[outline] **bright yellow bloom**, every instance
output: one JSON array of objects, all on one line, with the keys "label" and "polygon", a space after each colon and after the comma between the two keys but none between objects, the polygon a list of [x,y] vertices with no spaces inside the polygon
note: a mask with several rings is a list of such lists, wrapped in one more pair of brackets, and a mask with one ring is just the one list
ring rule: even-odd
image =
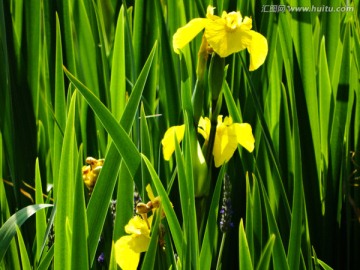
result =
[{"label": "bright yellow bloom", "polygon": [[175,150],[175,142],[174,137],[176,134],[177,142],[181,142],[184,136],[185,130],[185,125],[180,125],[182,126],[174,126],[169,128],[166,132],[161,142],[163,146],[163,151],[164,159],[169,161],[172,154]]},{"label": "bright yellow bloom", "polygon": [[206,18],[197,18],[192,20],[183,27],[179,28],[173,37],[173,48],[176,53],[186,45],[200,33],[205,28],[205,37],[208,43],[211,47],[219,56],[224,58],[231,54],[247,49],[250,54],[250,65],[249,70],[251,71],[255,70],[264,63],[268,50],[268,46],[266,38],[258,32],[251,30],[252,26],[252,19],[248,17],[243,18],[239,12],[232,12],[228,13],[224,11],[221,17],[212,14],[214,9],[212,6],[208,6]]},{"label": "bright yellow bloom", "polygon": [[130,235],[123,236],[115,243],[116,257],[116,261],[119,266],[124,270],[138,269],[137,268],[140,258],[140,253],[147,251],[150,241],[150,227],[147,225],[150,224],[151,226],[152,216],[148,218],[148,223],[139,216],[134,216],[125,227],[125,232]]},{"label": "bright yellow bloom", "polygon": [[[252,131],[251,125],[247,123],[233,123],[232,117],[225,117],[223,122],[223,116],[219,115],[217,120],[217,124],[214,143],[213,152],[215,167],[219,167],[230,159],[233,155],[238,145],[239,144],[250,152],[254,151],[254,146],[255,140]],[[211,122],[209,118],[205,117],[206,118],[201,117],[199,121],[198,127],[198,131],[204,138],[206,144],[209,139],[211,127]],[[175,144],[174,140],[170,141],[169,139],[168,143],[173,145],[171,146],[162,144],[167,149],[175,149]],[[174,150],[167,152],[166,153],[169,160]],[[165,134],[170,130],[174,130],[172,126]],[[165,153],[163,148],[164,156],[165,158]]]},{"label": "bright yellow bloom", "polygon": [[238,143],[250,152],[254,151],[254,144],[255,140],[252,133],[252,129],[250,125],[246,123],[233,123],[232,118],[230,117],[225,117],[224,121],[222,121],[222,116],[219,114],[218,119],[214,144],[213,152],[215,167],[219,167],[230,159],[236,150]]},{"label": "bright yellow bloom", "polygon": [[[140,258],[140,253],[147,251],[150,241],[150,232],[152,220],[153,216],[147,217],[147,213],[159,207],[160,201],[160,197],[155,197],[149,184],[146,188],[149,197],[151,201],[146,204],[140,202],[136,207],[138,213],[138,206],[139,206],[141,217],[137,215],[130,219],[128,223],[125,227],[125,231],[128,235],[122,236],[115,244],[115,255],[117,264],[124,270],[138,269],[137,268]],[[150,208],[145,211],[145,208],[141,207],[141,205],[147,206]]]}]

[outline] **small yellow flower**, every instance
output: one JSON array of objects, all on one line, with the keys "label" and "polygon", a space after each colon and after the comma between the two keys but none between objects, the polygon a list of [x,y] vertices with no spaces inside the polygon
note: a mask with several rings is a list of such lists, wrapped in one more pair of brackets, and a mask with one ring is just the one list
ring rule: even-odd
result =
[{"label": "small yellow flower", "polygon": [[92,157],[87,157],[86,162],[86,163],[90,165],[83,166],[82,170],[82,174],[83,180],[85,184],[89,190],[90,195],[91,194],[94,187],[99,174],[104,162],[104,159],[98,159],[98,160]]},{"label": "small yellow flower", "polygon": [[182,125],[178,126],[173,126],[168,129],[165,134],[164,137],[161,142],[163,147],[163,151],[164,159],[169,161],[172,154],[175,150],[175,142],[174,137],[176,134],[177,142],[181,142],[184,136],[185,130],[185,125]]},{"label": "small yellow flower", "polygon": [[221,17],[212,14],[214,9],[212,6],[208,6],[206,18],[195,18],[183,27],[179,28],[173,37],[173,48],[176,53],[186,45],[200,33],[204,28],[205,30],[204,36],[211,47],[219,56],[224,58],[231,54],[247,49],[250,54],[250,65],[249,70],[252,71],[257,69],[264,63],[268,50],[268,46],[266,38],[258,32],[251,30],[252,26],[252,19],[248,17],[243,18],[239,12],[232,12],[228,13],[224,11]]},{"label": "small yellow flower", "polygon": [[149,223],[138,216],[134,216],[125,227],[125,232],[130,235],[123,236],[115,242],[116,260],[117,264],[124,270],[129,270],[136,269],[139,263],[140,257],[140,253],[147,251],[150,241],[150,228],[147,224],[151,224],[152,220],[152,216],[148,218]]},{"label": "small yellow flower", "polygon": [[230,159],[236,150],[238,143],[250,152],[254,151],[254,144],[255,140],[252,133],[252,129],[250,125],[246,123],[233,123],[233,122],[231,117],[225,117],[224,121],[222,121],[222,116],[218,115],[218,121],[216,131],[213,152],[215,167],[219,167]]},{"label": "small yellow flower", "polygon": [[[213,152],[215,167],[219,167],[230,159],[233,155],[239,143],[242,146],[250,152],[254,151],[254,146],[255,140],[252,131],[251,125],[247,123],[233,123],[232,117],[225,117],[223,122],[223,116],[219,115],[217,120],[217,124],[214,143]],[[200,117],[198,127],[198,131],[204,138],[206,143],[208,142],[210,134],[211,126],[211,122],[209,118],[205,117],[206,118]],[[168,158],[169,160],[174,150],[166,152]],[[163,150],[165,160],[165,152],[163,148]],[[175,127],[171,127],[166,133],[171,129]],[[171,148],[167,146],[167,149]]]},{"label": "small yellow flower", "polygon": [[136,269],[139,263],[140,257],[140,253],[147,251],[150,241],[150,232],[153,215],[148,218],[147,213],[159,207],[160,203],[160,197],[155,197],[149,184],[146,188],[149,197],[151,201],[146,204],[140,203],[136,206],[137,212],[141,217],[137,215],[130,219],[128,223],[125,227],[125,231],[128,235],[122,236],[115,244],[115,255],[117,264],[124,270],[129,270]]}]

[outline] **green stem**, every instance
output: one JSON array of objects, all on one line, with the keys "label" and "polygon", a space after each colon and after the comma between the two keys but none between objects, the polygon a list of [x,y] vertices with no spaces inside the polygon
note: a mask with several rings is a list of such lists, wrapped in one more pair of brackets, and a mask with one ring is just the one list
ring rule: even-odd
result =
[{"label": "green stem", "polygon": [[222,236],[222,238],[219,252],[216,268],[216,270],[220,269],[221,260],[224,247],[226,235],[226,232],[224,232]]}]

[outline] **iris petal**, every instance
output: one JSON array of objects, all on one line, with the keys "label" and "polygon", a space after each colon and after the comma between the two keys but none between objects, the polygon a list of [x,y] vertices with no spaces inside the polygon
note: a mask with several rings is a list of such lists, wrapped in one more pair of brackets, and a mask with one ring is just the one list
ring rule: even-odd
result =
[{"label": "iris petal", "polygon": [[165,132],[164,137],[161,142],[163,146],[163,155],[165,160],[170,160],[170,158],[172,154],[175,150],[175,143],[174,136],[176,133],[177,142],[181,142],[184,136],[185,129],[185,125],[180,125],[182,126],[175,126],[171,127]]},{"label": "iris petal", "polygon": [[177,30],[173,37],[173,47],[175,52],[179,54],[179,49],[183,48],[186,45],[199,34],[199,32],[203,30],[209,20],[210,19],[204,18],[198,18],[191,20],[189,23],[182,27]]},{"label": "iris petal", "polygon": [[251,29],[252,39],[250,44],[247,48],[250,55],[250,65],[249,70],[251,71],[255,70],[261,66],[264,62],[268,52],[268,45],[267,40],[264,36],[259,33],[252,30]]},{"label": "iris petal", "polygon": [[213,49],[219,56],[224,58],[233,53],[238,52],[245,49],[250,46],[251,42],[252,36],[247,24],[245,25],[241,24],[240,26],[230,30],[226,25],[226,19],[217,19],[219,20],[212,21],[207,24],[205,32],[205,36],[208,42]]},{"label": "iris petal", "polygon": [[134,234],[139,235],[143,234],[148,236],[150,233],[147,223],[143,219],[138,216],[134,216],[134,217],[130,219],[128,223],[125,227],[125,232],[129,234]]},{"label": "iris petal", "polygon": [[140,253],[135,252],[134,250],[130,248],[129,244],[132,240],[132,236],[124,236],[115,242],[115,256],[117,264],[124,270],[136,270],[139,263],[140,257]]},{"label": "iris petal", "polygon": [[235,123],[234,125],[233,123],[234,131],[236,134],[237,138],[237,142],[246,149],[250,152],[252,152],[254,149],[254,145],[255,141],[254,137],[252,133],[252,129],[250,124],[245,123],[239,124],[241,123]]},{"label": "iris petal", "polygon": [[209,138],[210,133],[211,125],[210,119],[206,117],[205,118],[201,117],[200,117],[198,125],[198,131],[204,138],[206,142]]},{"label": "iris petal", "polygon": [[228,161],[231,158],[234,153],[236,149],[238,144],[237,140],[237,136],[233,128],[230,128],[224,124],[218,125],[215,137],[213,152],[215,167],[220,167],[223,163]]},{"label": "iris petal", "polygon": [[139,253],[147,251],[150,242],[150,238],[149,236],[141,235],[131,235],[132,240],[128,242],[129,248],[133,250],[134,252]]}]

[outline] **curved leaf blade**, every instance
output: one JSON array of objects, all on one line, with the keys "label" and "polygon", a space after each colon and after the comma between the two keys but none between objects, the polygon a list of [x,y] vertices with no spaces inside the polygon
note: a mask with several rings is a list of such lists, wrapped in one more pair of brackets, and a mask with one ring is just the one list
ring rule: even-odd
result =
[{"label": "curved leaf blade", "polygon": [[0,261],[2,260],[9,246],[12,239],[15,235],[17,233],[16,230],[17,227],[21,227],[26,220],[38,211],[44,208],[50,207],[54,206],[51,204],[42,204],[38,205],[31,205],[24,208],[20,210],[10,217],[4,224],[0,229]]}]

